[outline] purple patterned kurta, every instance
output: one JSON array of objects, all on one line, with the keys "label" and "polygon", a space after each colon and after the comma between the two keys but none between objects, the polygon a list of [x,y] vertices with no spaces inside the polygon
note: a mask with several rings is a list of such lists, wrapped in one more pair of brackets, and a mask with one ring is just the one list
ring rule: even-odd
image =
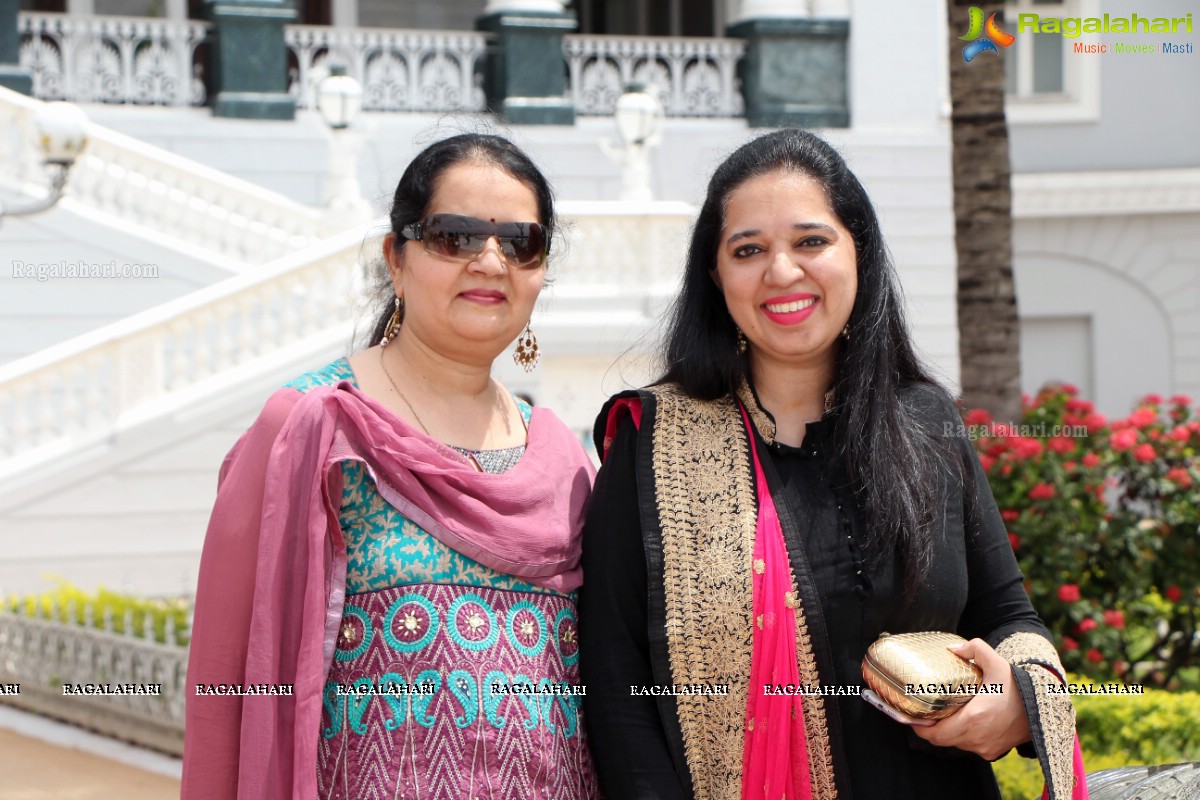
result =
[{"label": "purple patterned kurta", "polygon": [[[580,711],[575,594],[561,595],[489,568],[444,545],[385,502],[361,464],[346,461],[343,467],[343,495],[339,519],[347,547],[346,599],[334,655],[325,684],[318,749],[318,794],[321,800],[588,800],[599,796]],[[289,383],[300,391],[354,377],[344,359]],[[527,422],[531,408],[519,404]]]},{"label": "purple patterned kurta", "polygon": [[[595,783],[579,714],[580,698],[569,691],[578,685],[578,646],[574,602],[560,595],[443,585],[418,585],[363,593],[348,599],[325,695],[318,760],[320,797],[333,799],[402,798],[453,800],[468,798],[575,800],[595,796]],[[354,685],[394,689],[389,693],[345,694]],[[514,692],[523,687],[543,690],[535,694]]]}]

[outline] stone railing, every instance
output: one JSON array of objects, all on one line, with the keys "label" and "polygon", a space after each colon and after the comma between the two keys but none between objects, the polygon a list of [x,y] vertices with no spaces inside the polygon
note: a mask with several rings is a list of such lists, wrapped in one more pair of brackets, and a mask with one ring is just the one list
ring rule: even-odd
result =
[{"label": "stone railing", "polygon": [[668,116],[687,117],[737,117],[743,114],[743,103],[738,84],[736,65],[746,49],[741,39],[627,37],[591,35],[567,35],[564,41],[564,55],[568,68],[569,94],[578,115],[607,115],[613,113],[616,101],[629,82],[638,82],[656,90]]},{"label": "stone railing", "polygon": [[557,209],[563,221],[565,243],[563,259],[554,265],[555,292],[569,295],[575,292],[592,293],[602,286],[607,291],[639,296],[653,291],[677,289],[681,267],[696,209],[686,203],[675,201],[658,201],[638,203],[603,201],[562,201]]},{"label": "stone railing", "polygon": [[[34,13],[19,14],[20,64],[33,74],[35,97],[86,102],[197,105],[205,104],[202,50],[210,26],[207,22]],[[487,107],[481,80],[488,37],[480,32],[287,25],[284,40],[290,53],[289,90],[299,108],[314,108],[315,86],[335,63],[362,84],[364,111],[481,112]],[[657,91],[669,117],[740,117],[745,112],[735,69],[746,48],[741,39],[567,35],[562,48],[568,75],[568,96],[579,115],[609,115],[628,82],[640,82]]]},{"label": "stone railing", "polygon": [[215,385],[226,385],[231,376],[312,337],[341,336],[351,320],[352,287],[363,236],[358,230],[335,236],[305,251],[219,283],[0,367],[0,415],[6,422],[0,429],[0,476],[15,477],[31,466],[51,464],[60,456],[77,454],[102,445],[127,427],[171,411]]},{"label": "stone railing", "polygon": [[[214,260],[228,259],[244,267],[260,264],[307,246],[337,230],[326,222],[321,212],[290,200],[284,196],[92,123],[88,128],[88,145],[70,172],[67,197],[93,211],[105,213],[123,225],[137,226],[142,232],[183,242],[195,253],[207,254]],[[32,135],[30,123],[42,101],[0,88],[0,129],[23,132],[26,140]],[[13,136],[4,136],[0,140],[0,156],[16,167],[19,179],[33,182],[41,171],[29,147],[13,148]]]},{"label": "stone railing", "polygon": [[[182,755],[184,720],[185,685],[188,650],[176,643],[176,632],[168,626],[165,644],[159,644],[148,625],[141,637],[134,634],[131,612],[125,616],[124,635],[115,632],[111,614],[98,621],[85,609],[85,626],[66,624],[55,619],[27,617],[0,610],[0,684],[19,684],[19,693],[0,693],[0,702],[59,719],[105,734],[173,755]],[[104,695],[85,693],[88,685],[118,687],[128,693]]]},{"label": "stone railing", "polygon": [[[378,248],[364,244],[361,231],[341,234],[275,262],[0,367],[0,480],[35,480],[34,473],[111,443],[122,431],[181,407],[281,356],[312,341],[349,340],[353,328],[360,257]],[[682,203],[664,203],[562,202],[559,209],[566,226],[566,244],[553,266],[554,283],[551,305],[557,315],[572,317],[589,314],[611,321],[619,309],[637,320],[653,319],[656,304],[674,291],[694,209]]]},{"label": "stone railing", "polygon": [[485,34],[466,31],[402,30],[291,25],[285,28],[285,41],[297,65],[291,70],[290,91],[299,108],[314,108],[315,86],[333,64],[345,66],[348,75],[359,81],[363,89],[362,108],[368,111],[456,111],[477,112],[485,109],[485,99],[478,73],[486,46]]},{"label": "stone railing", "polygon": [[91,16],[21,12],[17,20],[20,39],[20,65],[32,74],[34,96],[42,99],[81,102],[151,104],[175,106],[204,105],[205,89],[197,50],[207,35],[208,23],[147,18]]}]

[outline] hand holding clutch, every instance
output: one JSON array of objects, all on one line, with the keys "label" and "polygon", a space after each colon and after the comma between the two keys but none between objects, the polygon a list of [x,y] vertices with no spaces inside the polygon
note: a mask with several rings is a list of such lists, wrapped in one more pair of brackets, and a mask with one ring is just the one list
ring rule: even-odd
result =
[{"label": "hand holding clutch", "polygon": [[986,692],[980,691],[953,716],[939,720],[933,727],[912,727],[914,734],[934,745],[952,747],[974,753],[989,761],[1000,758],[1013,748],[1030,740],[1031,735],[1027,714],[1013,675],[1013,667],[982,639],[973,639],[953,651],[961,658],[973,660],[982,670],[981,686],[989,688]]}]

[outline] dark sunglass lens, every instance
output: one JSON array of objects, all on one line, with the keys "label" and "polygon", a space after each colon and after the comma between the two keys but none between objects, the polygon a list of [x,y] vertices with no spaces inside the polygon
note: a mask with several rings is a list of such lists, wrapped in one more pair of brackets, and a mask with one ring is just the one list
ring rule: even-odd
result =
[{"label": "dark sunglass lens", "polygon": [[458,256],[461,246],[459,233],[451,231],[430,231],[425,238],[426,245],[434,252],[439,255],[449,257]]},{"label": "dark sunglass lens", "polygon": [[544,230],[541,225],[533,223],[515,225],[519,230],[517,234],[504,239],[506,255],[512,257],[515,263],[524,266],[533,266],[539,263],[544,252],[545,244]]}]

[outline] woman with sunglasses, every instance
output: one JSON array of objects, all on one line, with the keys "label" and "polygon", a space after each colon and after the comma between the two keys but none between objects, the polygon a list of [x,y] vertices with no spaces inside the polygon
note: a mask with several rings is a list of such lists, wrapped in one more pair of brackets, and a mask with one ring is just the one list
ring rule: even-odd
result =
[{"label": "woman with sunglasses", "polygon": [[594,471],[577,439],[550,411],[519,401],[490,375],[494,360],[517,338],[516,360],[531,367],[537,348],[528,326],[556,229],[551,188],[525,153],[501,137],[469,134],[434,143],[412,161],[397,185],[383,252],[389,271],[384,305],[367,349],[293,380],[271,397],[259,418],[226,458],[202,559],[189,667],[183,798],[512,798],[591,798],[596,785],[579,712],[575,600],[580,581],[580,527]]},{"label": "woman with sunglasses", "polygon": [[[810,800],[814,798],[1000,800],[989,762],[1016,747],[1040,759],[1053,799],[1077,798],[1073,711],[1066,695],[1050,693],[1065,677],[1049,635],[1030,604],[1000,516],[951,399],[921,366],[904,323],[901,297],[873,207],[859,181],[829,144],[802,130],[781,130],[744,144],[717,168],[698,216],[667,338],[665,374],[655,386],[613,397],[596,422],[597,450],[604,454],[584,529],[585,588],[580,609],[589,733],[603,792],[623,800]],[[931,725],[893,720],[859,698],[862,656],[883,632],[951,631],[969,640],[957,653],[981,667],[986,688],[954,715]]]}]

